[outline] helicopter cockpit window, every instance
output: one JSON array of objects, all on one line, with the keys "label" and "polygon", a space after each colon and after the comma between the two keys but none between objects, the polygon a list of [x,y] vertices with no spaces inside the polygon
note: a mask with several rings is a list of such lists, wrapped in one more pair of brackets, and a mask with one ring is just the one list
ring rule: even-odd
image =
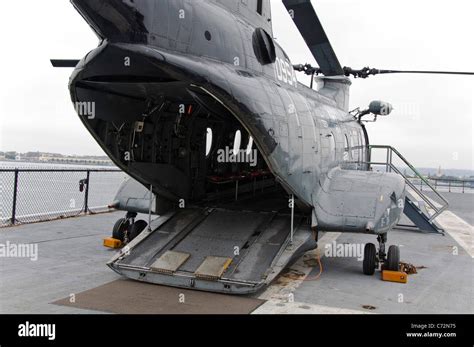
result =
[{"label": "helicopter cockpit window", "polygon": [[350,147],[349,140],[347,134],[345,134],[344,137],[345,141],[344,150],[344,156],[343,160],[345,161],[349,161],[350,159]]},{"label": "helicopter cockpit window", "polygon": [[353,132],[351,138],[352,157],[354,161],[359,161],[360,159],[359,152],[360,154],[360,148],[359,137],[357,132]]},{"label": "helicopter cockpit window", "polygon": [[336,145],[336,141],[335,136],[332,132],[329,137],[330,139],[330,148],[331,156],[333,161],[336,160],[336,149],[337,151]]},{"label": "helicopter cockpit window", "polygon": [[257,28],[253,35],[253,44],[254,52],[258,61],[263,65],[274,63],[276,60],[276,53],[275,46],[273,40],[267,32],[262,28]]},{"label": "helicopter cockpit window", "polygon": [[360,153],[360,159],[362,162],[366,161],[366,149],[365,136],[362,134],[364,133],[359,132]]}]

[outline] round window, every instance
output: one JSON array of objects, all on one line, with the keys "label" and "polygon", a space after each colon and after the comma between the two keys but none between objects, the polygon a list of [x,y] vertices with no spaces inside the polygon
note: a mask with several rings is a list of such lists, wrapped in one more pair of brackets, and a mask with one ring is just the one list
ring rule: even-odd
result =
[{"label": "round window", "polygon": [[207,128],[206,143],[206,157],[209,156],[210,153],[212,148],[213,136],[213,132],[211,128]]},{"label": "round window", "polygon": [[233,154],[236,155],[239,153],[241,147],[242,135],[240,130],[237,130],[235,134],[234,139]]},{"label": "round window", "polygon": [[272,37],[262,28],[257,28],[254,33],[252,42],[255,54],[258,61],[263,65],[274,63],[276,60],[276,52],[274,43]]},{"label": "round window", "polygon": [[253,147],[253,145],[254,141],[252,137],[249,137],[249,141],[247,147],[246,154],[249,156],[251,154]]}]

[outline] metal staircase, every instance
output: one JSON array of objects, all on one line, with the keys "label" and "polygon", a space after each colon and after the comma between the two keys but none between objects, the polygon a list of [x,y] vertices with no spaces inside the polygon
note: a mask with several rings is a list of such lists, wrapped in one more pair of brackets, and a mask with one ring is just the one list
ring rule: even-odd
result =
[{"label": "metal staircase", "polygon": [[[393,172],[403,176],[408,186],[404,211],[405,215],[410,219],[414,226],[401,224],[400,227],[411,229],[415,228],[420,231],[430,233],[444,233],[443,229],[436,223],[435,219],[448,208],[449,202],[432,186],[428,180],[424,177],[394,148],[390,146],[380,145],[371,145],[369,148],[369,154],[368,163],[371,170],[376,170],[385,168],[386,172]],[[413,177],[422,181],[433,194],[431,198],[425,192],[418,189],[411,179]],[[375,151],[386,151],[386,160],[382,161],[373,161]],[[401,165],[406,165],[408,169],[412,171],[412,175],[407,175],[403,172],[394,164],[394,160],[399,160]]]}]

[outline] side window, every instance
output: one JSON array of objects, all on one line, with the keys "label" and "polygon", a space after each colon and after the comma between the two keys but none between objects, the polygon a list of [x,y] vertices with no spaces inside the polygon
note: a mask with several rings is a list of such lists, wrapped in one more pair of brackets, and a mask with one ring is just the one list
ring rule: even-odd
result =
[{"label": "side window", "polygon": [[276,62],[276,51],[275,46],[273,40],[267,32],[262,28],[257,28],[254,33],[252,39],[252,43],[255,55],[257,59],[262,65],[265,65]]},{"label": "side window", "polygon": [[257,0],[257,12],[259,15],[263,15],[263,0]]}]

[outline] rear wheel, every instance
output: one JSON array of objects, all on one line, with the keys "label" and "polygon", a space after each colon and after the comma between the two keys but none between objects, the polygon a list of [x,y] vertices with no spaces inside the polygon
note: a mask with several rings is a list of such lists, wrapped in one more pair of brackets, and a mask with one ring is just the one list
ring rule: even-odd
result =
[{"label": "rear wheel", "polygon": [[372,275],[375,273],[377,257],[376,247],[373,243],[368,243],[367,245],[366,243],[364,250],[363,269],[363,273],[366,275]]},{"label": "rear wheel", "polygon": [[113,228],[113,238],[119,240],[123,242],[125,241],[125,237],[129,224],[128,220],[126,218],[122,218],[118,220],[117,221]]},{"label": "rear wheel", "polygon": [[390,246],[389,248],[386,263],[385,269],[391,271],[399,271],[400,255],[400,250],[398,246],[394,245]]},{"label": "rear wheel", "polygon": [[139,220],[132,224],[129,230],[129,241],[131,241],[137,237],[148,225],[147,222],[146,222],[142,220]]}]

